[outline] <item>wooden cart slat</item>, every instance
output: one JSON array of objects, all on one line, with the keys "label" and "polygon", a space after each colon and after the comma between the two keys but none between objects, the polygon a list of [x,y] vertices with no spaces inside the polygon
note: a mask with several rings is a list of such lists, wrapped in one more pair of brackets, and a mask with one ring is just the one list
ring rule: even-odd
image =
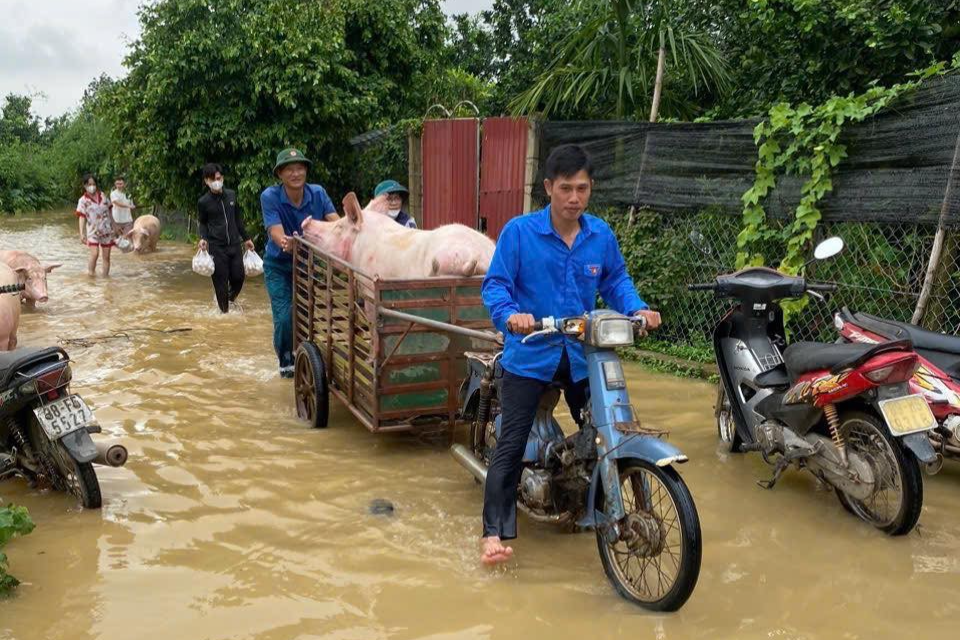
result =
[{"label": "wooden cart slat", "polygon": [[422,423],[454,427],[458,410],[458,390],[467,370],[464,351],[493,351],[493,344],[380,314],[380,309],[391,309],[420,317],[478,331],[489,331],[493,328],[479,294],[482,277],[447,277],[416,279],[380,279],[358,269],[300,238],[294,256],[294,348],[306,342],[314,343],[323,355],[332,394],[349,408],[352,414],[371,431],[404,431]]}]

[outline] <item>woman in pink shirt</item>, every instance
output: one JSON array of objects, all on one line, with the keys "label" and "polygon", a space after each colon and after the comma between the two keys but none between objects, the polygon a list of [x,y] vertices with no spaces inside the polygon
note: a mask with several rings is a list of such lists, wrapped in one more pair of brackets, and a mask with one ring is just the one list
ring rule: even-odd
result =
[{"label": "woman in pink shirt", "polygon": [[101,253],[103,257],[103,275],[108,277],[110,268],[110,253],[114,243],[116,225],[111,214],[111,203],[105,194],[98,189],[96,181],[92,174],[84,174],[83,179],[84,192],[79,200],[76,211],[79,221],[80,240],[89,247],[88,268],[88,274],[94,276],[98,257]]}]

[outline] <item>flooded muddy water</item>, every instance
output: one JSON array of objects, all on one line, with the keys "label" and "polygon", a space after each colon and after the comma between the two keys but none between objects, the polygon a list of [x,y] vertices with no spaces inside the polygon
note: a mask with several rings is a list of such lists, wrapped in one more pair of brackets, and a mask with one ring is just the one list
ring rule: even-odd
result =
[{"label": "flooded muddy water", "polygon": [[[960,464],[947,462],[941,475],[925,479],[925,505],[917,531],[893,540],[848,515],[830,492],[816,491],[811,477],[790,472],[772,492],[754,484],[770,472],[758,457],[719,454],[716,446],[712,386],[627,367],[632,397],[646,423],[666,428],[691,461],[680,468],[699,508],[704,540],[702,573],[696,590],[682,612],[668,615],[650,614],[619,599],[603,575],[593,533],[567,534],[522,518],[514,564],[491,572],[476,562],[482,491],[442,446],[405,435],[371,435],[334,400],[328,430],[312,431],[295,417],[292,381],[278,378],[272,349],[270,315],[262,278],[249,279],[241,296],[243,314],[216,314],[210,280],[191,273],[192,248],[161,241],[159,253],[141,257],[115,253],[111,278],[86,276],[84,252],[69,214],[0,219],[0,249],[20,248],[65,265],[50,275],[50,302],[21,318],[20,345],[54,345],[58,339],[94,338],[126,331],[130,337],[67,348],[75,362],[73,387],[93,407],[106,433],[126,443],[131,457],[125,469],[98,468],[104,499],[102,511],[83,511],[70,496],[37,493],[20,480],[0,483],[1,499],[27,505],[38,528],[5,548],[22,585],[11,599],[0,601],[0,639],[227,639],[586,638],[845,638],[955,637],[960,606]],[[396,507],[393,517],[369,515],[367,508],[373,498],[388,498]],[[193,329],[169,334],[130,329]]]}]

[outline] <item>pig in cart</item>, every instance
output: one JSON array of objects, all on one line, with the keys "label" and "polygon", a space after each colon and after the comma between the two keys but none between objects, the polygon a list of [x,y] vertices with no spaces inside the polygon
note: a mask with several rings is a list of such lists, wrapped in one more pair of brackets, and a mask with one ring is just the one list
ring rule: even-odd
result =
[{"label": "pig in cart", "polygon": [[336,397],[372,432],[453,429],[458,418],[460,386],[467,375],[466,352],[495,352],[494,330],[480,295],[482,276],[408,279],[380,279],[336,257],[301,237],[294,252],[293,299],[293,329],[295,360],[295,393],[298,415],[316,428],[327,427],[330,393]]}]

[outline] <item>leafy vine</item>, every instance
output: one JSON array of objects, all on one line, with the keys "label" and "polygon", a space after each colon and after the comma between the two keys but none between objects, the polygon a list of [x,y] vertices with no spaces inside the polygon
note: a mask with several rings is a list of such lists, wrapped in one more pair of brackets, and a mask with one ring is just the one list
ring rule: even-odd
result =
[{"label": "leafy vine", "polygon": [[[737,267],[763,265],[767,259],[758,249],[759,242],[780,239],[786,242],[786,252],[778,267],[783,272],[796,275],[802,270],[808,249],[821,216],[819,202],[833,189],[832,172],[847,155],[846,146],[839,138],[845,124],[860,122],[874,115],[898,98],[920,86],[923,81],[960,67],[960,54],[950,64],[940,63],[912,74],[917,79],[887,87],[874,86],[860,95],[835,96],[816,107],[803,103],[795,107],[785,103],[778,104],[770,109],[768,118],[757,125],[753,133],[758,150],[754,185],[743,194],[743,227],[737,239]],[[781,232],[769,227],[763,203],[776,184],[776,179],[781,173],[806,177],[792,221]]]}]

